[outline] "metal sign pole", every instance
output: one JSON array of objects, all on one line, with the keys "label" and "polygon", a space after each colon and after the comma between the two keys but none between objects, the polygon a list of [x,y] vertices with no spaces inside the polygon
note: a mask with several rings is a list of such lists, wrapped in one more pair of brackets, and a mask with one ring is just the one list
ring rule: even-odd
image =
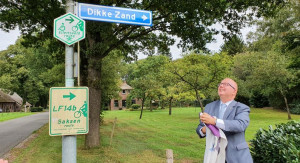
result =
[{"label": "metal sign pole", "polygon": [[[62,139],[62,163],[76,163],[77,153],[76,139],[77,139],[75,135],[69,135],[67,136],[63,136]],[[74,48],[73,46],[65,45],[65,87],[74,87],[73,68],[73,58]],[[73,0],[67,0],[66,3],[67,9],[66,7],[66,12],[74,13],[74,4]]]}]

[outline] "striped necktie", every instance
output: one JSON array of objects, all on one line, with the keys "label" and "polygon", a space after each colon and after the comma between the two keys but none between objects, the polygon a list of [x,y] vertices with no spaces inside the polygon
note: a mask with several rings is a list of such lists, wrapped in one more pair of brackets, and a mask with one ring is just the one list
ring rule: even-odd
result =
[{"label": "striped necktie", "polygon": [[222,119],[223,119],[224,114],[226,110],[227,105],[222,103],[221,104],[221,105],[219,113],[219,118]]}]

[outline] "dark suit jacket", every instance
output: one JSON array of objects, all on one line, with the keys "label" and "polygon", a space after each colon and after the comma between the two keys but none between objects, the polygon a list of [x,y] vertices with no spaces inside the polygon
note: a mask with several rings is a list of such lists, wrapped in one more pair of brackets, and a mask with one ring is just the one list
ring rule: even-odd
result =
[{"label": "dark suit jacket", "polygon": [[[250,119],[249,118],[250,109],[247,105],[234,101],[233,100],[227,108],[224,114],[223,119],[225,125],[225,129],[222,131],[225,133],[228,143],[227,147],[226,148],[226,159],[227,163],[253,163],[248,144],[245,140],[245,131],[249,124]],[[211,115],[211,116],[215,116],[219,118],[218,116],[219,112],[220,104],[221,103],[219,100],[208,104],[205,107],[205,112]],[[196,131],[200,138],[204,138],[200,135],[200,130],[203,126],[204,128],[204,122],[203,124],[200,120],[200,123],[197,128]]]}]

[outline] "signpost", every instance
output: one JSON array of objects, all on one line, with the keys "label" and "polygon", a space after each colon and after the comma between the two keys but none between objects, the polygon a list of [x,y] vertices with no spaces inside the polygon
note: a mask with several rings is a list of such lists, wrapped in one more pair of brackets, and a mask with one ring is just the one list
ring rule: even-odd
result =
[{"label": "signpost", "polygon": [[125,8],[116,7],[108,6],[95,5],[82,3],[77,3],[76,8],[77,6],[77,15],[81,18],[87,20],[101,21],[115,23],[121,23],[134,25],[147,26],[152,26],[152,11],[140,10]]},{"label": "signpost", "polygon": [[74,0],[66,0],[66,8],[67,14],[60,16],[54,20],[54,31],[53,33],[54,37],[65,43],[65,87],[55,87],[50,89],[50,103],[49,110],[50,114],[49,123],[49,135],[52,136],[62,135],[62,163],[76,163],[77,152],[76,143],[77,139],[76,134],[88,134],[89,111],[88,108],[89,104],[88,89],[87,87],[78,87],[74,88],[73,68],[74,64],[73,56],[74,52],[73,44],[85,38],[85,21],[81,19],[117,23],[145,26],[152,26],[152,11],[140,10],[106,6],[86,4],[82,3],[76,3],[76,12],[79,17],[74,14]]},{"label": "signpost", "polygon": [[67,13],[67,14],[61,16],[55,19],[54,20],[54,37],[58,39],[68,45],[71,45],[85,38],[85,21],[75,15],[71,13]]},{"label": "signpost", "polygon": [[49,113],[50,111],[49,118],[50,122],[49,123],[49,135],[52,136],[68,135],[87,134],[89,127],[89,120],[88,116],[89,111],[89,107],[88,103],[89,99],[89,93],[87,87],[52,87],[50,90]]}]

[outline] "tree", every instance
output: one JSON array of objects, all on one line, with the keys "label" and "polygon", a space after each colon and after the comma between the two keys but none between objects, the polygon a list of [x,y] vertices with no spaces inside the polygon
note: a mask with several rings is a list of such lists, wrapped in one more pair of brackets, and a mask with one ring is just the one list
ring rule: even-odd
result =
[{"label": "tree", "polygon": [[[235,68],[234,72],[244,72],[243,78],[239,78],[243,80],[247,83],[246,79],[249,74],[251,74],[251,70],[253,71],[256,66],[262,66],[258,64],[258,60],[265,60],[266,54],[269,53],[273,53],[285,57],[286,66],[283,66],[283,71],[292,72],[296,79],[292,79],[299,82],[289,85],[288,90],[287,97],[287,101],[296,101],[299,99],[300,85],[299,80],[300,76],[300,61],[299,57],[300,49],[300,31],[298,27],[300,22],[300,5],[299,1],[295,0],[291,0],[282,8],[276,13],[274,17],[270,17],[266,16],[261,20],[256,21],[252,23],[257,24],[257,31],[249,36],[254,40],[249,46],[248,52],[246,52],[242,55],[235,59],[235,65],[238,67],[244,67],[241,69]],[[285,100],[279,100],[282,99],[282,94],[277,89],[273,89],[274,93],[269,93],[268,99],[271,105],[275,106],[287,107]],[[243,56],[248,58],[252,60],[251,62],[244,58],[243,60]],[[245,67],[243,62],[244,62],[249,66]],[[269,71],[268,67],[264,67],[267,69],[264,71]],[[257,90],[261,95],[262,92],[263,91]],[[237,75],[241,77],[241,73],[237,73],[240,75]],[[277,64],[276,61],[274,61],[274,64]],[[250,69],[247,67],[253,67]],[[262,71],[265,69],[261,69]]]},{"label": "tree", "polygon": [[142,107],[140,117],[141,120],[142,116],[144,105],[146,98],[149,98],[150,102],[150,108],[151,106],[151,101],[156,98],[158,98],[157,95],[161,93],[160,89],[162,85],[159,78],[160,78],[163,71],[164,71],[165,65],[169,62],[169,58],[165,56],[159,55],[161,56],[150,56],[143,60],[140,60],[133,64],[130,69],[129,72],[127,80],[130,85],[134,88],[132,92],[131,92],[134,97],[142,99]]},{"label": "tree", "polygon": [[229,76],[230,70],[231,60],[228,56],[220,54],[211,55],[199,54],[191,53],[183,58],[175,61],[171,64],[169,68],[169,72],[173,75],[174,80],[185,83],[189,89],[194,91],[198,102],[199,102],[202,112],[204,111],[202,101],[204,97],[208,98],[209,97],[216,97],[216,94],[215,94],[218,83],[225,77]]},{"label": "tree", "polygon": [[243,38],[241,38],[237,35],[233,35],[233,36],[226,40],[225,39],[225,43],[221,46],[221,52],[227,52],[227,54],[232,56],[238,53],[244,52],[243,51],[245,47],[245,45],[242,39]]},{"label": "tree", "polygon": [[269,96],[273,94],[271,93],[278,92],[279,92],[283,99],[285,103],[288,115],[288,119],[291,119],[290,110],[288,105],[287,96],[291,88],[295,86],[296,82],[296,77],[293,72],[287,69],[288,65],[287,59],[283,56],[275,52],[270,51],[265,58],[258,60],[258,67],[255,68],[253,73],[250,78],[250,82],[253,87],[258,87],[256,88],[260,89],[263,94]]},{"label": "tree", "polygon": [[[218,31],[209,27],[215,23],[221,22],[229,31],[236,32],[242,27],[243,23],[255,13],[257,16],[273,14],[277,8],[284,4],[283,0],[262,1],[258,0],[216,1],[196,1],[192,0],[186,1],[177,0],[170,3],[169,1],[151,1],[147,0],[139,1],[128,1],[116,0],[112,1],[100,0],[90,0],[86,1],[81,1],[86,3],[149,10],[153,10],[153,25],[151,28],[138,26],[132,26],[121,24],[115,24],[87,21],[86,40],[81,43],[83,56],[82,61],[88,64],[86,70],[82,71],[84,78],[83,84],[89,86],[90,97],[90,131],[86,138],[86,147],[88,148],[100,145],[99,132],[99,118],[101,102],[98,98],[94,99],[94,97],[101,97],[101,60],[105,57],[111,54],[113,50],[120,50],[124,56],[132,56],[135,58],[138,51],[142,51],[146,54],[152,54],[156,46],[159,53],[169,55],[169,50],[168,46],[174,44],[174,40],[171,38],[171,34],[177,36],[182,39],[179,45],[185,49],[205,50],[205,45],[212,40],[212,35],[217,34]],[[53,29],[53,25],[52,20],[64,13],[65,1],[53,0],[40,0],[29,2],[26,0],[15,1],[7,0],[0,1],[0,28],[5,30],[14,29],[17,25],[26,39],[26,44],[39,44],[39,41],[52,37]],[[231,33],[222,32],[226,37]],[[253,14],[248,12],[253,10]]]},{"label": "tree", "polygon": [[22,38],[20,38],[15,45],[10,46],[7,50],[0,52],[1,54],[0,60],[1,64],[0,77],[0,87],[9,91],[16,92],[23,98],[25,103],[27,101],[34,105],[37,105],[45,107],[47,106],[48,94],[50,86],[55,83],[57,86],[61,86],[63,82],[64,65],[60,66],[59,62],[56,62],[59,60],[57,56],[52,56],[56,53],[50,54],[48,52],[47,41],[44,42],[43,45],[38,48],[27,48],[21,45]]}]

